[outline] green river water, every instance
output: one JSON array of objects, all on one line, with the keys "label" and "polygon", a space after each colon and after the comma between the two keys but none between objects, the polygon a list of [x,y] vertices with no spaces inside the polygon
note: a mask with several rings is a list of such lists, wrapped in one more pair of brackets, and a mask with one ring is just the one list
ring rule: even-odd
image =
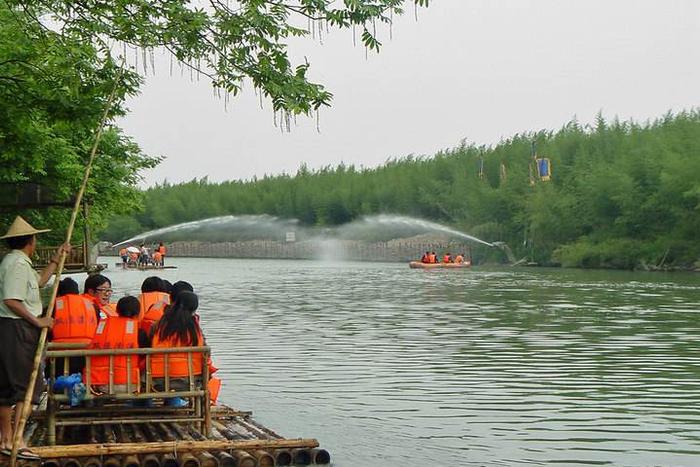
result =
[{"label": "green river water", "polygon": [[[700,275],[540,269],[411,270],[404,264],[377,263],[168,258],[168,264],[180,266],[159,274],[170,281],[188,280],[200,295],[200,311],[204,330],[223,380],[223,402],[254,413],[256,420],[288,437],[315,437],[331,454],[334,466],[599,465],[700,465]],[[114,270],[114,258],[109,258],[110,268],[104,273],[114,282],[115,299],[127,292],[136,294],[147,272]]]}]

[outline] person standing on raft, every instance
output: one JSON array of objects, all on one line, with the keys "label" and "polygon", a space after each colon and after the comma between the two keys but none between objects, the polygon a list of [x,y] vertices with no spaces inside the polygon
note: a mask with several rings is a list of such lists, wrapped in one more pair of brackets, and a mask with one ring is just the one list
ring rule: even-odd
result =
[{"label": "person standing on raft", "polygon": [[167,250],[162,241],[161,241],[158,246],[156,250],[161,255],[160,266],[163,267],[166,265],[164,263]]},{"label": "person standing on raft", "polygon": [[[12,448],[14,432],[19,422],[20,416],[15,417],[14,427],[12,421],[13,405],[17,414],[22,413],[25,395],[34,365],[34,358],[42,328],[52,328],[53,318],[42,316],[42,306],[39,289],[44,286],[55,272],[62,254],[71,252],[71,247],[67,244],[61,245],[45,269],[38,273],[33,269],[31,257],[35,252],[37,243],[36,234],[51,231],[47,229],[37,230],[21,217],[17,216],[5,235],[0,238],[4,240],[11,251],[7,253],[0,264],[0,341],[4,347],[0,355],[0,429],[2,443],[0,453],[9,456]],[[38,460],[37,456],[28,449],[22,438],[19,451],[18,458],[28,460]],[[40,378],[36,383],[32,400],[37,405],[44,387]]]}]

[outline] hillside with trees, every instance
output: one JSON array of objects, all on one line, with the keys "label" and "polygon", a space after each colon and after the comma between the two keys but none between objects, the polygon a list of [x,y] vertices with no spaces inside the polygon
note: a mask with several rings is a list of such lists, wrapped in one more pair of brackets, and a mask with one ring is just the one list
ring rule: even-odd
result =
[{"label": "hillside with trees", "polygon": [[[340,165],[311,171],[303,165],[295,175],[279,175],[250,180],[212,183],[204,179],[175,185],[166,183],[146,190],[144,211],[132,216],[113,218],[102,238],[116,242],[142,231],[198,219],[229,214],[267,214],[285,218],[295,218],[306,225],[323,226],[347,223],[362,216],[381,213],[400,214],[438,221],[489,241],[506,241],[518,255],[542,264],[578,267],[645,268],[692,265],[700,256],[697,234],[700,230],[700,113],[696,110],[667,115],[646,124],[618,121],[607,122],[600,116],[592,127],[572,122],[559,130],[517,135],[490,148],[466,144],[430,157],[408,157],[389,161],[381,167],[371,169]],[[538,155],[551,160],[552,176],[549,181],[540,180],[533,159],[533,141]]]}]

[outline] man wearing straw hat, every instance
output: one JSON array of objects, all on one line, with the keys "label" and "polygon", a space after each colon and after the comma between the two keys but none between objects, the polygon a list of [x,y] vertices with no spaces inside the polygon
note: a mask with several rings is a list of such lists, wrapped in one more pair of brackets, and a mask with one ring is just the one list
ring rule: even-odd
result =
[{"label": "man wearing straw hat", "polygon": [[[38,273],[33,269],[31,258],[36,248],[36,234],[48,232],[48,229],[37,230],[18,215],[5,235],[1,237],[11,250],[0,263],[0,340],[2,347],[0,354],[0,430],[2,443],[0,453],[9,456],[11,452],[14,431],[20,417],[16,417],[14,428],[12,422],[12,407],[16,406],[16,415],[21,413],[25,395],[32,371],[34,357],[42,328],[50,327],[54,324],[52,317],[42,317],[42,306],[39,289],[44,286],[56,270],[61,254],[70,251],[70,245],[62,245],[44,270]],[[17,457],[25,459],[37,459],[23,444]],[[43,387],[38,381],[35,387],[33,403],[37,403]]]}]

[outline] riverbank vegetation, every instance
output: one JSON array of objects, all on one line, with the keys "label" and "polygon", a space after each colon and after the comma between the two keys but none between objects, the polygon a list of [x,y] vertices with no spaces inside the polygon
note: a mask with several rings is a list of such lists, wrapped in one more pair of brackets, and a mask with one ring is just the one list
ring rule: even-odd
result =
[{"label": "riverbank vegetation", "polygon": [[[144,211],[133,216],[114,218],[103,236],[110,240],[121,240],[142,231],[182,222],[228,214],[268,214],[286,218],[295,218],[308,225],[338,225],[370,214],[389,213],[408,215],[441,222],[489,241],[505,241],[517,255],[542,264],[578,267],[649,268],[692,265],[700,256],[697,234],[700,230],[700,112],[693,110],[664,116],[646,124],[598,118],[593,126],[583,126],[574,121],[559,130],[517,135],[490,148],[466,144],[430,157],[409,157],[389,161],[379,168],[367,169],[344,165],[313,170],[302,166],[295,175],[268,176],[261,179],[212,183],[202,179],[175,185],[166,183],[146,190]],[[544,182],[537,175],[531,152],[533,140],[539,156],[551,159],[552,179]]]}]

